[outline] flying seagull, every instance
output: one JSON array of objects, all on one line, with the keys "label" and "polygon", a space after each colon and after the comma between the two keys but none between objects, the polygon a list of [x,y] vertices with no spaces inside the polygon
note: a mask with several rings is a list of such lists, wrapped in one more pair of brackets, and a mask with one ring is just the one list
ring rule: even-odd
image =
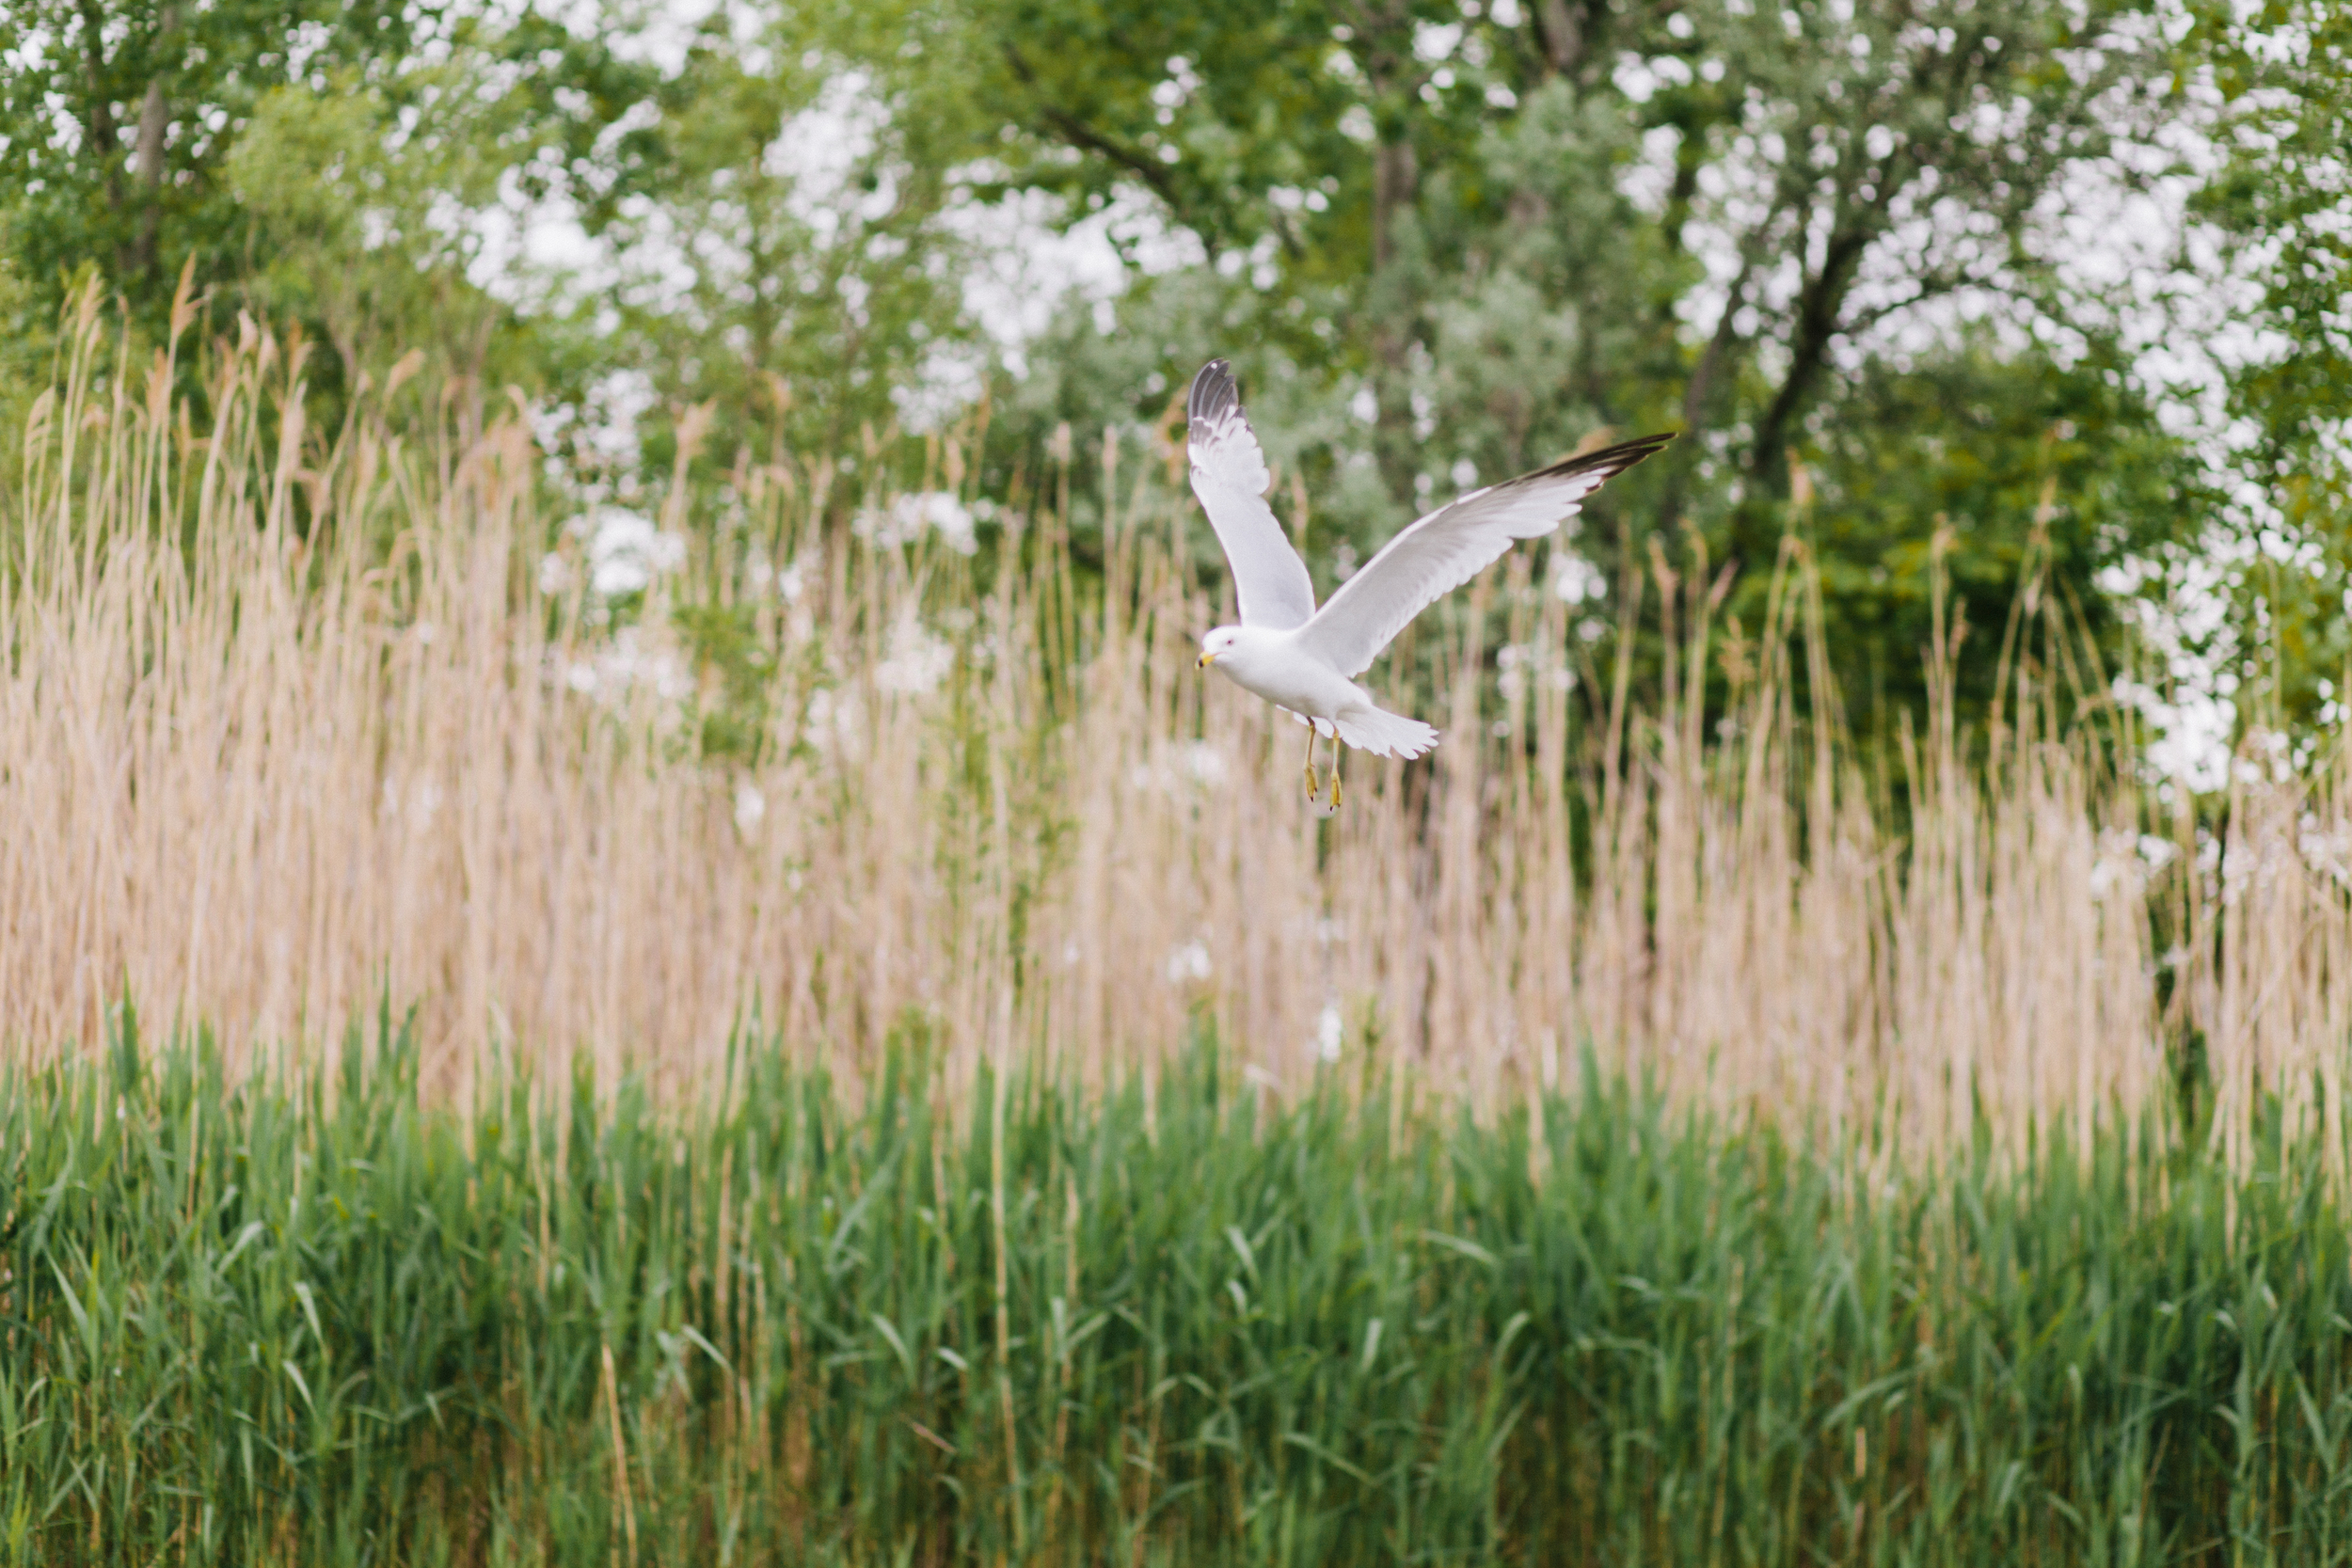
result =
[{"label": "flying seagull", "polygon": [[1330,806],[1340,804],[1340,743],[1381,755],[1418,758],[1438,744],[1438,733],[1423,722],[1382,710],[1372,694],[1354,680],[1412,619],[1438,597],[1468,581],[1518,541],[1548,535],[1603,483],[1661,449],[1674,436],[1653,435],[1595,451],[1462,496],[1405,528],[1317,610],[1306,564],[1287,541],[1264,499],[1271,475],[1244,411],[1227,360],[1205,364],[1193,380],[1188,400],[1190,482],[1220,541],[1235,582],[1242,624],[1216,627],[1203,638],[1199,661],[1309,724],[1306,780],[1310,800],[1320,791],[1313,757],[1316,736],[1333,736]]}]

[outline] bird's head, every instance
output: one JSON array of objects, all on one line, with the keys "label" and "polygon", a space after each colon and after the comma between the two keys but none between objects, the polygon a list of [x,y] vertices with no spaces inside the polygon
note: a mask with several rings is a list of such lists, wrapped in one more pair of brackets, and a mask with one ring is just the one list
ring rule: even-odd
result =
[{"label": "bird's head", "polygon": [[1240,643],[1242,628],[1234,626],[1221,626],[1212,630],[1204,636],[1198,663],[1200,668],[1206,669],[1219,657],[1232,653]]}]

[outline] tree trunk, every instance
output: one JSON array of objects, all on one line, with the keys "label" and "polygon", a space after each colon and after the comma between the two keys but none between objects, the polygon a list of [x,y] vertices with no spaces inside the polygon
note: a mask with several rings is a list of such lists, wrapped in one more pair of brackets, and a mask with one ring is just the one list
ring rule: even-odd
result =
[{"label": "tree trunk", "polygon": [[91,0],[83,0],[80,9],[83,29],[84,61],[87,98],[85,113],[85,129],[92,156],[105,166],[109,207],[119,214],[123,198],[119,169],[113,162],[119,146],[119,133],[112,114],[103,43],[103,19]]},{"label": "tree trunk", "polygon": [[[165,139],[169,115],[162,75],[151,78],[142,104],[135,155],[136,170],[143,186],[143,205],[131,255],[132,271],[147,272],[155,266],[165,160]],[[167,29],[170,24],[170,13],[167,12]]]},{"label": "tree trunk", "polygon": [[1757,425],[1750,458],[1751,473],[1758,483],[1769,485],[1786,483],[1787,472],[1782,447],[1825,366],[1828,343],[1838,333],[1843,302],[1872,235],[1867,229],[1854,228],[1832,234],[1820,274],[1804,290],[1790,342],[1790,364],[1783,382]]},{"label": "tree trunk", "polygon": [[1538,0],[1533,10],[1542,57],[1554,72],[1564,75],[1574,75],[1587,53],[1587,40],[1581,20],[1565,0]]},{"label": "tree trunk", "polygon": [[1410,207],[1417,197],[1418,161],[1409,139],[1401,137],[1393,142],[1384,142],[1375,150],[1374,172],[1373,257],[1375,272],[1385,271],[1395,256],[1394,226],[1397,215]]}]

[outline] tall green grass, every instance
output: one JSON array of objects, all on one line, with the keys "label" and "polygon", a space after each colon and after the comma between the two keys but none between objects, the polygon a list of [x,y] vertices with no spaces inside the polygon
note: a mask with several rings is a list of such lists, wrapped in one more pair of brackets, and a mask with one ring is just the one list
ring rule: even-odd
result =
[{"label": "tall green grass", "polygon": [[1280,1101],[1235,1078],[1202,1042],[1158,1080],[1079,1096],[1032,1077],[982,1078],[979,1101],[944,1117],[919,1038],[855,1094],[747,1043],[703,1110],[660,1109],[639,1089],[508,1082],[464,1113],[419,1099],[414,1049],[388,1020],[330,1069],[230,1083],[202,1047],[149,1053],[122,1018],[105,1060],[18,1072],[0,1087],[0,1561],[16,1564],[1955,1562],[2330,1562],[2352,1560],[2352,1250],[2312,1149],[2269,1142],[2239,1175],[2156,1138],[1963,1156],[1936,1169],[1708,1124],[1593,1072],[1584,1089],[1489,1126],[1354,1080]]}]

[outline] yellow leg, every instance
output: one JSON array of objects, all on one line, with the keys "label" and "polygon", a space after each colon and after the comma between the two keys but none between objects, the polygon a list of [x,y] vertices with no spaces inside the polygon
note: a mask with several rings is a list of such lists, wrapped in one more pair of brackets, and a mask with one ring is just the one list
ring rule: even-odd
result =
[{"label": "yellow leg", "polygon": [[1313,760],[1313,752],[1317,731],[1311,720],[1308,723],[1308,744],[1306,752],[1305,775],[1308,798],[1311,802],[1319,792],[1320,783]]},{"label": "yellow leg", "polygon": [[1333,754],[1330,780],[1330,806],[1335,813],[1342,803],[1341,777],[1341,763],[1344,749],[1343,744],[1335,733],[1332,743]]}]

